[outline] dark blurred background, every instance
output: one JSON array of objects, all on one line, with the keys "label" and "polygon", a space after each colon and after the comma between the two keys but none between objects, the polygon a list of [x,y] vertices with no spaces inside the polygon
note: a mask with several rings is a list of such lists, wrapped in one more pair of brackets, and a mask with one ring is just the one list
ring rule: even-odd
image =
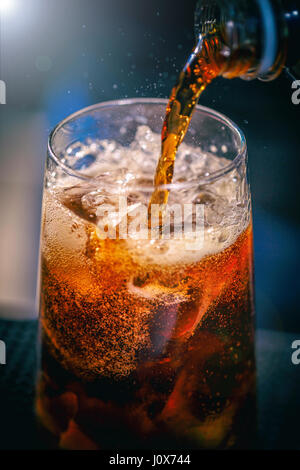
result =
[{"label": "dark blurred background", "polygon": [[[1,23],[0,78],[7,84],[7,104],[0,106],[0,313],[10,318],[35,316],[35,294],[43,169],[48,131],[60,120],[78,109],[100,101],[131,97],[168,97],[170,90],[194,43],[193,16],[195,1],[169,0],[0,0]],[[296,332],[300,332],[300,320],[298,316],[298,293],[300,289],[298,244],[300,231],[298,202],[300,107],[291,103],[292,90],[289,81],[283,75],[273,82],[216,79],[208,88],[201,99],[201,104],[211,107],[227,115],[241,127],[248,141],[250,177],[252,189],[254,212],[257,316],[258,327]]]}]

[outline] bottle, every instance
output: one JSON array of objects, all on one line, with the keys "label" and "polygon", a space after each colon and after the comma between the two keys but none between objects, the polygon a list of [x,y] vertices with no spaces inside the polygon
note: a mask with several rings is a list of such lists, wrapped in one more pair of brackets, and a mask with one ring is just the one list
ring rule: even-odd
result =
[{"label": "bottle", "polygon": [[[256,78],[266,81],[275,79],[283,69],[292,81],[300,78],[300,0],[198,0],[195,12],[195,29],[197,42],[201,38],[211,36],[218,42],[218,50],[219,58],[222,62],[222,76],[229,78],[236,76],[248,80]],[[248,64],[245,70],[244,63]]]}]

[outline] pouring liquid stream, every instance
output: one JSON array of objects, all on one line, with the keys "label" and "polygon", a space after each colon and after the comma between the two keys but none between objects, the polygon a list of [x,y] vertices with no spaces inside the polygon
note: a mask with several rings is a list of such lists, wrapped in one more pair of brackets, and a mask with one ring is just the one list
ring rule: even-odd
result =
[{"label": "pouring liquid stream", "polygon": [[238,51],[228,57],[223,44],[219,41],[218,34],[210,33],[204,36],[199,35],[199,40],[197,44],[180,74],[177,83],[172,89],[167,108],[162,130],[162,138],[161,155],[158,162],[154,179],[154,184],[155,188],[151,197],[148,208],[149,229],[151,226],[151,215],[153,215],[153,210],[152,205],[164,205],[168,203],[169,190],[163,187],[172,182],[177,151],[186,134],[194,111],[201,95],[212,80],[221,75],[227,78],[233,78],[243,74],[251,67],[252,62],[251,51]]}]

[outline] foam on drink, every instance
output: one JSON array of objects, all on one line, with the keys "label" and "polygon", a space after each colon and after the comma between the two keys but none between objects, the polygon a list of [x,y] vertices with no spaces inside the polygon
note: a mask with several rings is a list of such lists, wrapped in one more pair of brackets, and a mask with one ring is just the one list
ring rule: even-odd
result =
[{"label": "foam on drink", "polygon": [[[67,219],[69,227],[70,217],[74,217],[74,222],[84,233],[84,224],[89,223],[96,227],[100,222],[101,207],[105,204],[113,205],[118,213],[118,218],[106,220],[113,226],[118,226],[122,218],[129,218],[140,205],[146,205],[152,190],[152,177],[156,162],[157,152],[160,147],[160,136],[152,132],[150,128],[144,125],[138,128],[134,139],[129,147],[123,147],[113,141],[97,141],[73,145],[76,151],[74,155],[72,148],[67,151],[66,160],[76,167],[78,162],[88,161],[87,167],[80,170],[83,174],[93,177],[92,181],[77,182],[76,178],[67,176],[59,169],[60,174],[53,175],[54,179],[45,197],[47,212],[54,215],[46,230],[53,231],[57,234],[54,238],[58,244],[57,235],[61,241],[63,249],[79,262],[84,236],[78,237],[78,246],[76,250],[64,229]],[[138,241],[127,236],[126,248],[137,262],[171,264],[196,262],[205,256],[217,253],[228,247],[247,226],[249,221],[248,191],[241,183],[244,176],[234,169],[220,181],[212,182],[205,186],[200,182],[218,170],[225,169],[231,162],[223,156],[225,150],[213,148],[211,153],[182,143],[177,156],[173,182],[179,186],[170,194],[168,204],[180,204],[181,208],[185,204],[204,205],[204,241],[196,250],[184,248],[185,241],[174,239],[169,240],[162,234],[159,240],[152,240],[146,229]],[[119,211],[119,196],[127,197],[127,214]]]}]

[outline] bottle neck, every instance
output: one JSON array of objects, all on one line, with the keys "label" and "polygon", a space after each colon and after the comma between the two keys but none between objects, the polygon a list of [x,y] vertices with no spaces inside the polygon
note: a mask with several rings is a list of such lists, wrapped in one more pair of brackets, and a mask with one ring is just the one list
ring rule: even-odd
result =
[{"label": "bottle neck", "polygon": [[[265,81],[272,80],[278,76],[285,65],[292,76],[297,73],[297,56],[299,59],[299,50],[300,14],[299,9],[296,5],[300,0],[254,0],[250,2],[246,0],[199,0],[195,11],[195,28],[197,36],[214,35],[220,44],[219,53],[222,61],[227,63],[227,68],[222,67],[222,76],[231,78],[237,76],[247,80],[258,78]],[[246,72],[241,61],[244,61],[247,56],[248,65]]]}]

